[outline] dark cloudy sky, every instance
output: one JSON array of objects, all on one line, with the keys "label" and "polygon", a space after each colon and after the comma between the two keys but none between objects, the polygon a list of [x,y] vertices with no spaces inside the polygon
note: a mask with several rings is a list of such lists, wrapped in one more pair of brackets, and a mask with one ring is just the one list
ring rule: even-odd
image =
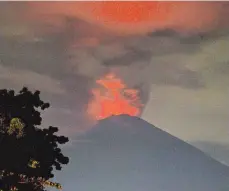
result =
[{"label": "dark cloudy sky", "polygon": [[17,3],[7,2],[0,2],[0,88],[13,88],[17,90],[24,86],[41,90],[43,98],[51,103],[52,107],[44,115],[44,125],[51,124],[63,127],[61,132],[72,137],[90,126],[85,109],[90,98],[90,91],[95,85],[95,80],[107,73],[112,71],[125,81],[130,88],[138,88],[145,106],[142,114],[142,118],[174,135],[199,147],[221,161],[229,163],[229,104],[228,100],[229,94],[229,34],[228,25],[229,7],[227,2],[172,2],[156,4],[154,2],[146,4],[138,2],[131,5],[127,3],[121,5],[117,3],[68,3],[46,2],[42,3],[24,2]]}]

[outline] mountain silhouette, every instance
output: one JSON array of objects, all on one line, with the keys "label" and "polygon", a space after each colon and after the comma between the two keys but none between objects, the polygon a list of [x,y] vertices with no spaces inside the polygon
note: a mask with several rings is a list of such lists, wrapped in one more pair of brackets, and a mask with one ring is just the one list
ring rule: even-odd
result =
[{"label": "mountain silhouette", "polygon": [[[196,148],[173,136],[136,117],[132,117],[125,115],[109,117],[101,121],[92,129],[79,137],[76,146],[72,147],[75,156],[71,156],[72,163],[66,172],[72,176],[64,181],[68,189],[74,189],[80,191],[224,191],[229,190],[229,172],[228,167],[220,163]],[[74,182],[74,186],[67,186]]]}]

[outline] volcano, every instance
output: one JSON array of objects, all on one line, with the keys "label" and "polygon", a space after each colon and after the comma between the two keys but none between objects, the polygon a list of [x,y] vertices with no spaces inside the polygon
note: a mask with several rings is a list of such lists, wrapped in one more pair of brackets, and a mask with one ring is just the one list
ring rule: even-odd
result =
[{"label": "volcano", "polygon": [[[71,163],[63,172],[69,174],[65,176],[72,176],[65,180],[66,189],[74,189],[80,191],[223,191],[229,190],[229,169],[225,166],[191,145],[159,129],[143,120],[136,117],[132,117],[125,115],[113,116],[100,121],[94,128],[79,137],[76,145],[70,149],[74,149],[75,156],[71,156]],[[74,181],[74,186],[69,186]]]}]

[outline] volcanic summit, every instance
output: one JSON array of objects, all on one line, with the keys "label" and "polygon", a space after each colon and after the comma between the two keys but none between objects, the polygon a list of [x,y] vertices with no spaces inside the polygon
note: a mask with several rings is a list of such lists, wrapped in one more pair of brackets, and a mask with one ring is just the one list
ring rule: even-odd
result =
[{"label": "volcanic summit", "polygon": [[113,116],[100,121],[94,128],[78,138],[77,144],[73,147],[75,155],[71,157],[72,164],[66,172],[70,173],[72,178],[65,181],[74,181],[78,191],[156,191],[221,191],[229,189],[229,169],[225,166],[191,145],[159,129],[143,120],[136,117],[132,117],[125,115]]}]

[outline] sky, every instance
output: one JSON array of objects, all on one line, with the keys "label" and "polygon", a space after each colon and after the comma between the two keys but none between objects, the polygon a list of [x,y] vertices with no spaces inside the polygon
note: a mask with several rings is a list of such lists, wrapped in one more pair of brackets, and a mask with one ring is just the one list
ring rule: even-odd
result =
[{"label": "sky", "polygon": [[93,98],[91,92],[96,86],[96,81],[111,71],[130,87],[139,90],[141,100],[144,105],[140,117],[154,125],[203,150],[222,162],[229,164],[229,116],[229,104],[228,100],[229,88],[229,57],[227,51],[229,47],[229,33],[228,26],[229,4],[225,2],[111,2],[10,2],[0,2],[0,88],[12,88],[18,90],[25,86],[32,90],[39,89],[44,100],[50,102],[52,107],[43,114],[45,126],[52,124],[60,127],[60,133],[70,136],[74,141],[74,136],[91,128],[93,123],[86,112],[88,104]]}]

